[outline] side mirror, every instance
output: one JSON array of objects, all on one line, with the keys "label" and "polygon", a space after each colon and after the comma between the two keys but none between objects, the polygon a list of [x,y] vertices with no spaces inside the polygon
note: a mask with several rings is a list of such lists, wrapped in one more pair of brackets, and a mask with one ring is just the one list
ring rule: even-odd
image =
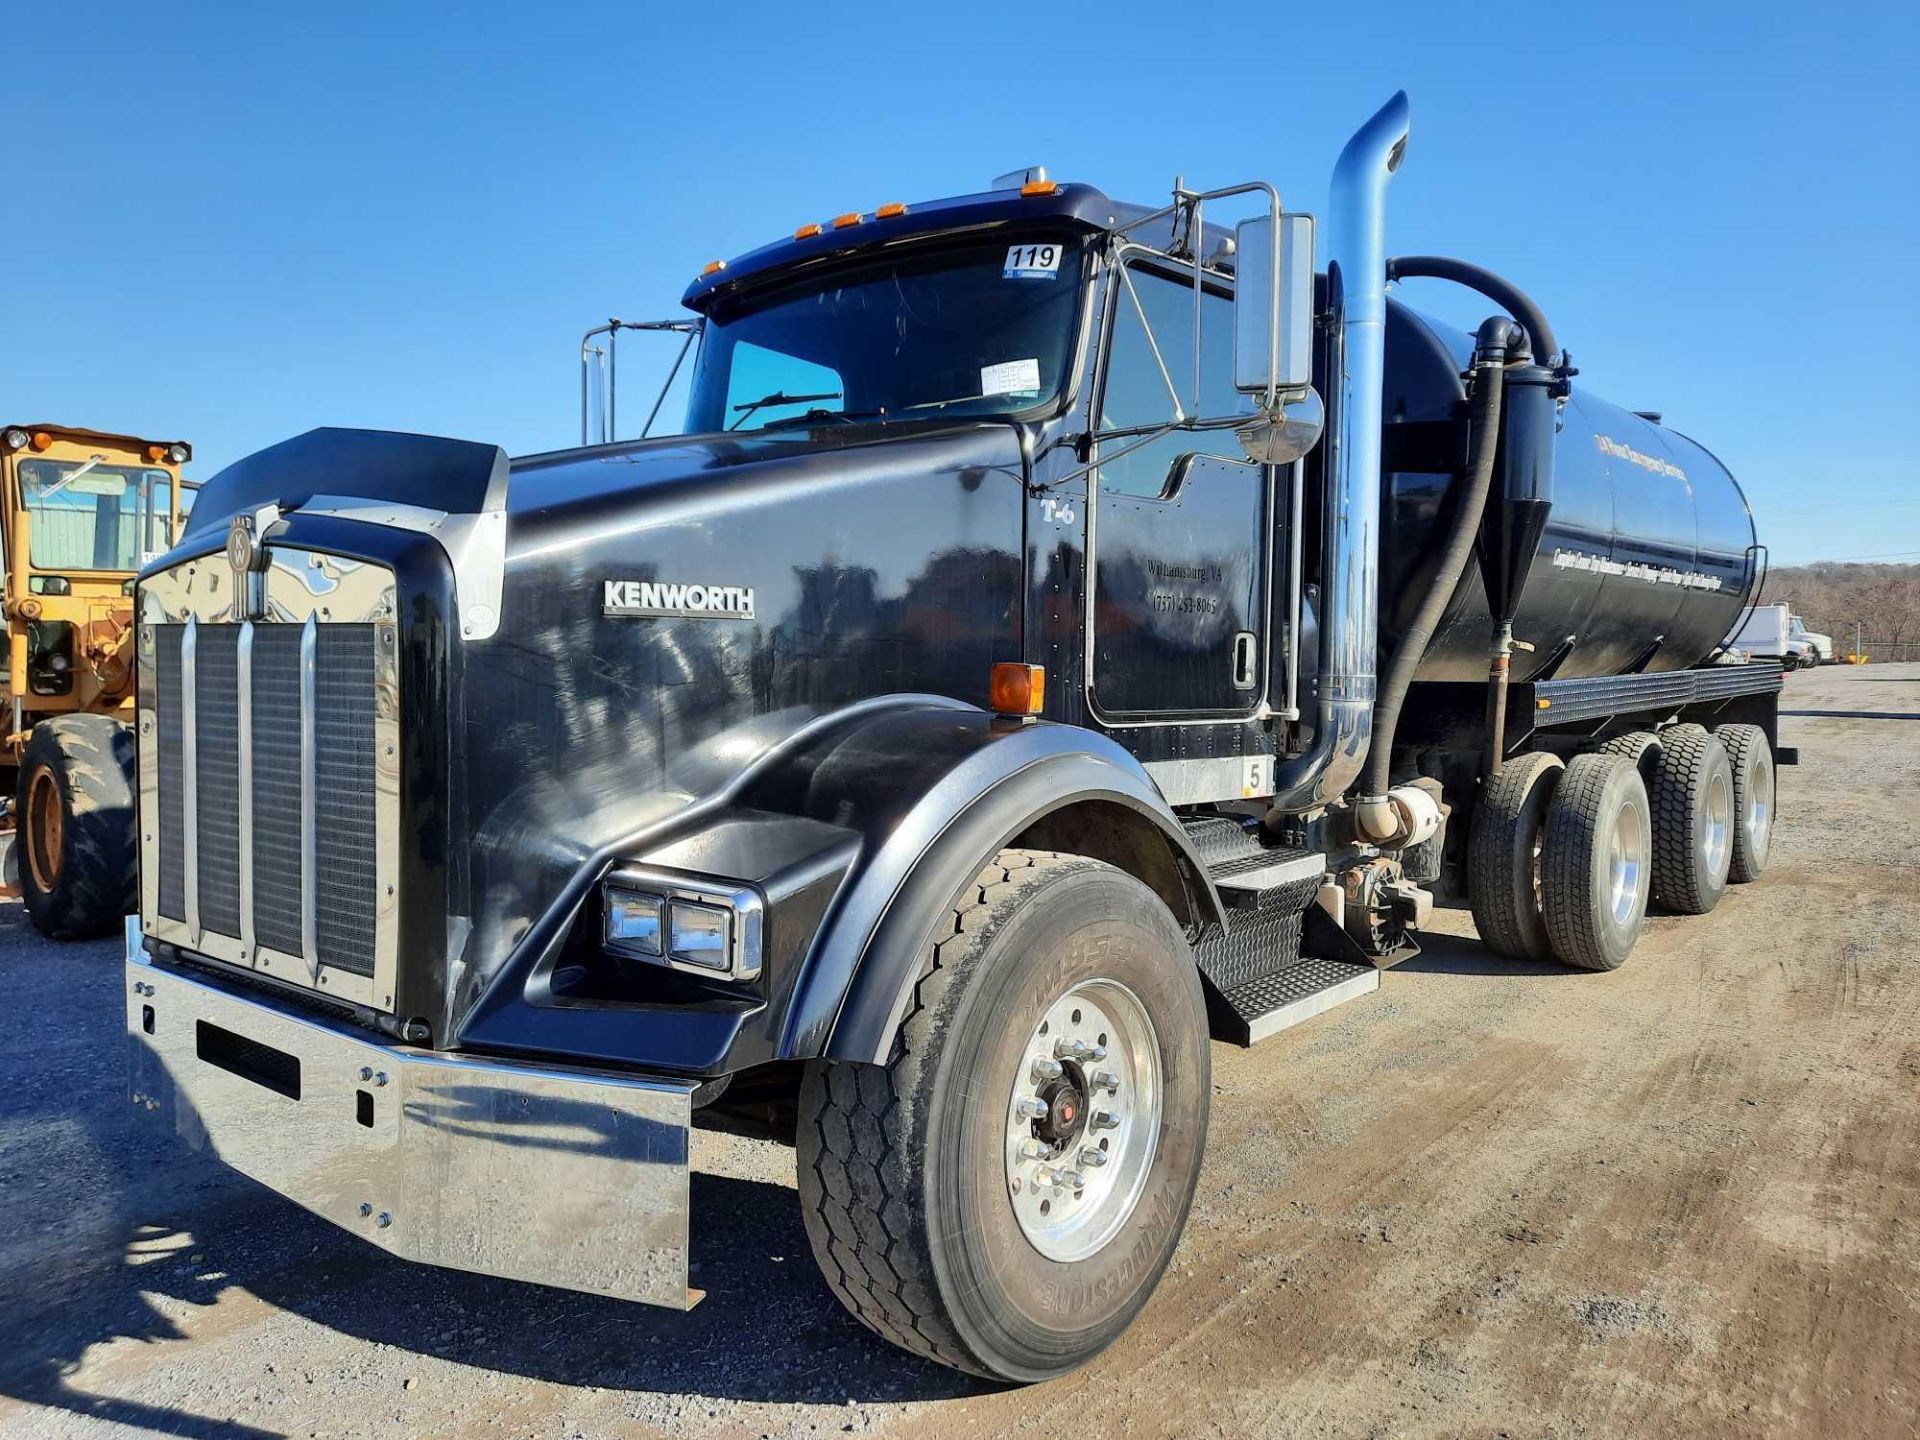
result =
[{"label": "side mirror", "polygon": [[1253,398],[1258,413],[1237,433],[1250,458],[1262,464],[1289,464],[1317,444],[1324,421],[1324,408],[1312,388],[1312,326],[1314,311],[1314,222],[1310,215],[1282,215],[1277,228],[1271,215],[1240,222],[1235,233],[1235,389]]}]

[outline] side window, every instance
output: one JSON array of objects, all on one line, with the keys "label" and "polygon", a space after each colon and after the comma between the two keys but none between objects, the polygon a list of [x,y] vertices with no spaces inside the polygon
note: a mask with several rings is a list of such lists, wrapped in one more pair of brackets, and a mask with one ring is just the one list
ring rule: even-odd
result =
[{"label": "side window", "polygon": [[[1116,300],[1100,420],[1102,430],[1166,424],[1176,417],[1174,393],[1177,389],[1181,405],[1192,414],[1194,389],[1192,276],[1182,278],[1135,263],[1127,266]],[[1151,497],[1160,495],[1179,456],[1195,452],[1239,460],[1245,457],[1231,431],[1170,434],[1100,466],[1100,484],[1103,491]],[[1241,412],[1247,407],[1233,385],[1233,320],[1231,299],[1207,289],[1202,294],[1202,344],[1199,416],[1212,418]],[[1118,441],[1108,447],[1116,450],[1129,442]]]},{"label": "side window", "polygon": [[[814,409],[837,412],[843,409],[844,385],[840,373],[825,365],[740,340],[732,349],[724,425],[729,430],[752,431],[776,420],[793,418]],[[799,397],[793,400],[765,403],[772,395]]]}]

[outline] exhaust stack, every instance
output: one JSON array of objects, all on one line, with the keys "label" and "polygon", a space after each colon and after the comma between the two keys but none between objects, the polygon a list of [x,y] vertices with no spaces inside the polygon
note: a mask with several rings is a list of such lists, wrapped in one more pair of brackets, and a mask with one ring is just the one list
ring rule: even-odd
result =
[{"label": "exhaust stack", "polygon": [[1376,683],[1380,470],[1386,300],[1385,190],[1403,157],[1410,126],[1410,105],[1404,91],[1396,93],[1350,140],[1339,157],[1330,184],[1328,303],[1336,323],[1328,386],[1337,397],[1337,420],[1325,466],[1316,730],[1311,750],[1280,765],[1273,808],[1281,812],[1307,811],[1340,796],[1360,774],[1369,748]]}]

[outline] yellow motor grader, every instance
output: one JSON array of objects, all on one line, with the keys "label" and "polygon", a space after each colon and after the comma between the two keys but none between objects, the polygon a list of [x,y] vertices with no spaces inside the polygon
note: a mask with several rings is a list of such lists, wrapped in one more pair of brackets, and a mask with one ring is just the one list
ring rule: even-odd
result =
[{"label": "yellow motor grader", "polygon": [[0,626],[4,626],[8,660],[0,679],[5,744],[0,756],[0,794],[13,794],[15,851],[21,895],[35,927],[52,937],[73,938],[110,932],[137,906],[132,717],[134,712],[132,579],[145,562],[171,548],[182,521],[180,466],[192,457],[188,444],[43,424],[0,427]]}]

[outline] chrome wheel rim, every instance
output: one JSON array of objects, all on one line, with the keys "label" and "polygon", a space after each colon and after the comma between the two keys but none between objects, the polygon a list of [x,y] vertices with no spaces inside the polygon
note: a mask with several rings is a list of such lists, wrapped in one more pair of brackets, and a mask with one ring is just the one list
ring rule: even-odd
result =
[{"label": "chrome wheel rim", "polygon": [[1733,806],[1731,779],[1725,773],[1715,773],[1709,780],[1704,800],[1705,814],[1702,837],[1702,855],[1710,875],[1719,875],[1726,869],[1729,859],[1729,848],[1733,822]]},{"label": "chrome wheel rim", "polygon": [[1082,1260],[1103,1248],[1126,1223],[1146,1185],[1158,1143],[1163,1093],[1160,1054],[1152,1021],[1137,996],[1118,981],[1084,981],[1048,1006],[1023,1050],[1009,1092],[1004,1153],[1007,1194],[1023,1234],[1039,1253],[1060,1263]]},{"label": "chrome wheel rim", "polygon": [[1644,888],[1648,880],[1645,830],[1637,803],[1629,803],[1618,813],[1609,844],[1608,861],[1608,903],[1615,923],[1622,928],[1632,925],[1643,903]]},{"label": "chrome wheel rim", "polygon": [[1770,841],[1770,829],[1774,806],[1774,777],[1770,761],[1763,757],[1756,757],[1751,768],[1747,811],[1744,822],[1749,854],[1756,860],[1764,860]]}]

